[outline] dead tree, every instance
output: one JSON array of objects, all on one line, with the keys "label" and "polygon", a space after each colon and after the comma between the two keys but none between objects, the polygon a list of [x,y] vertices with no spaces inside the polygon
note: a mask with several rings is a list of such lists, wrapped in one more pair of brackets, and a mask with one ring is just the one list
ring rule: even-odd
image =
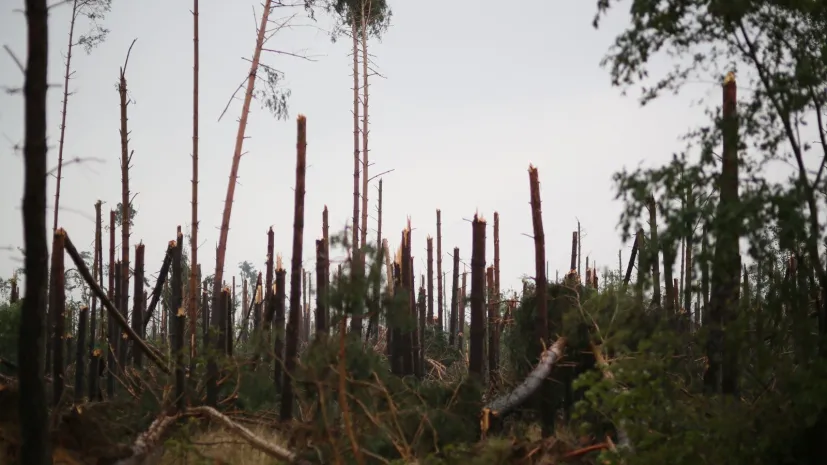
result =
[{"label": "dead tree", "polygon": [[487,268],[486,275],[487,300],[488,318],[487,330],[488,340],[488,364],[489,386],[492,390],[496,388],[498,376],[498,336],[499,316],[497,310],[494,279],[495,271],[493,266]]},{"label": "dead tree", "polygon": [[53,353],[52,366],[53,393],[52,406],[58,406],[63,395],[64,383],[63,375],[64,371],[64,363],[63,356],[64,352],[65,320],[65,286],[64,261],[65,233],[62,228],[54,232],[52,251],[51,270],[53,287],[49,289],[50,307],[53,320],[51,324],[52,332],[51,336]]},{"label": "dead tree", "polygon": [[471,266],[472,270],[471,283],[471,316],[469,362],[469,374],[476,377],[481,381],[483,380],[484,356],[485,316],[485,298],[484,294],[485,282],[485,236],[486,222],[482,217],[475,214],[472,225],[472,249]]},{"label": "dead tree", "polygon": [[48,253],[46,232],[47,176],[47,121],[46,114],[48,82],[48,6],[46,0],[26,0],[27,38],[28,51],[23,92],[25,99],[24,189],[22,209],[23,217],[26,279],[18,342],[18,356],[20,399],[18,404],[21,440],[20,462],[33,465],[44,465],[52,463],[46,394],[43,376],[41,340],[46,323],[47,309]]},{"label": "dead tree", "polygon": [[[175,362],[175,405],[179,412],[184,410],[186,403],[185,367],[184,354],[184,338],[185,316],[182,312],[176,311],[174,317],[169,319],[173,322],[172,335],[172,351]],[[170,307],[176,309],[180,309],[183,302],[182,293],[182,264],[183,236],[179,229],[175,241],[171,241],[169,245],[173,251],[172,255],[171,298]],[[207,388],[207,403],[209,404],[212,400],[213,389],[212,382],[208,379]]]},{"label": "dead tree", "polygon": [[741,257],[739,251],[739,241],[743,225],[739,208],[739,171],[738,148],[739,143],[736,86],[734,74],[729,72],[723,84],[723,117],[722,121],[723,143],[719,201],[712,232],[716,240],[712,263],[711,286],[712,291],[709,301],[710,336],[706,350],[709,363],[704,378],[705,389],[710,392],[720,392],[726,395],[735,395],[738,387],[738,337],[731,325],[737,317],[740,296],[739,275],[741,268]]},{"label": "dead tree", "polygon": [[535,250],[535,293],[537,310],[536,310],[535,333],[536,342],[542,345],[548,343],[547,280],[545,266],[545,244],[538,171],[536,167],[529,165],[530,199],[532,214],[533,231]]},{"label": "dead tree", "polygon": [[213,292],[213,307],[216,307],[223,281],[224,264],[228,240],[230,221],[235,189],[237,182],[239,166],[242,155],[246,129],[261,53],[265,40],[269,16],[273,8],[271,0],[265,0],[261,18],[258,29],[256,43],[247,79],[246,89],[235,144],[221,224],[218,248],[216,255],[216,267],[214,275]]},{"label": "dead tree", "polygon": [[283,422],[292,418],[293,402],[293,387],[291,378],[295,370],[297,358],[301,297],[302,252],[304,225],[305,178],[306,168],[306,148],[307,144],[306,131],[306,118],[300,114],[297,119],[297,146],[296,169],[296,182],[294,194],[294,217],[291,267],[290,312],[287,324],[285,356],[284,362],[286,371],[283,381],[283,387],[280,410],[280,417]]},{"label": "dead tree", "polygon": [[494,228],[493,232],[494,236],[494,292],[498,300],[501,294],[500,279],[500,252],[499,229],[499,213],[495,211],[494,214]]},{"label": "dead tree", "polygon": [[650,236],[647,258],[652,268],[653,290],[653,304],[657,306],[662,305],[661,291],[660,284],[661,282],[660,273],[659,247],[657,221],[657,205],[654,196],[650,195],[647,200],[647,204],[649,212],[649,218]]},{"label": "dead tree", "polygon": [[322,239],[316,241],[316,278],[317,282],[316,303],[315,328],[316,332],[316,338],[322,338],[327,334],[328,330],[326,325],[327,319],[327,291],[325,279],[327,258],[326,255],[326,241]]},{"label": "dead tree", "polygon": [[442,261],[442,245],[441,222],[441,212],[438,208],[436,212],[437,220],[437,271],[437,329],[440,335],[444,327],[443,320],[443,284]]},{"label": "dead tree", "polygon": [[[145,246],[141,243],[136,245],[135,257],[134,286],[134,293],[132,317],[132,325],[133,329],[139,337],[144,338],[144,327],[143,306],[145,302],[143,299]],[[132,349],[133,365],[139,369],[142,365],[142,353],[138,350]]]},{"label": "dead tree", "polygon": [[194,372],[195,360],[197,352],[196,347],[196,328],[199,291],[198,260],[198,231],[199,227],[198,212],[199,155],[199,23],[199,0],[193,0],[193,104],[192,151],[191,209],[190,266],[188,302],[188,313],[190,337],[190,358],[191,372]]},{"label": "dead tree", "polygon": [[275,305],[274,353],[275,358],[274,378],[277,390],[280,390],[283,384],[283,372],[282,367],[284,362],[285,320],[285,309],[286,291],[285,286],[286,270],[282,267],[281,256],[277,257],[276,280]]},{"label": "dead tree", "polygon": [[[129,150],[128,111],[128,106],[130,102],[125,75],[131,50],[136,40],[133,40],[129,48],[124,64],[120,69],[117,89],[119,94],[120,104],[120,114],[121,176],[121,207],[120,211],[121,227],[121,292],[118,304],[125,317],[129,303],[129,242],[132,213],[129,183],[129,171],[132,155]],[[120,350],[121,364],[125,364],[126,344],[119,344]]]},{"label": "dead tree", "polygon": [[[89,401],[99,400],[100,396],[99,376],[98,372],[101,352],[96,346],[99,337],[98,325],[103,323],[102,313],[100,323],[97,319],[97,299],[92,297],[90,316],[89,351],[88,386]],[[102,213],[101,209],[102,203],[99,199],[95,204],[96,216],[95,249],[94,256],[93,277],[102,286],[103,282],[102,273]]]},{"label": "dead tree", "polygon": [[77,331],[77,341],[75,359],[75,370],[74,395],[75,402],[81,402],[84,396],[84,381],[85,371],[84,354],[86,350],[86,338],[88,326],[89,308],[84,305],[79,310],[79,315]]},{"label": "dead tree", "polygon": [[452,277],[451,300],[449,330],[449,345],[454,346],[458,330],[457,326],[458,312],[458,285],[459,263],[460,259],[459,254],[459,248],[454,247]]}]

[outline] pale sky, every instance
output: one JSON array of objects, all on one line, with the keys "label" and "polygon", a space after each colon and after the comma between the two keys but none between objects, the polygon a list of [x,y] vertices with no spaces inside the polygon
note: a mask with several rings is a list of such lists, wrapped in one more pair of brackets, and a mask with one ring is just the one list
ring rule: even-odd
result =
[{"label": "pale sky", "polygon": [[[550,279],[568,269],[571,235],[578,217],[583,227],[583,256],[616,270],[618,249],[623,248],[624,267],[629,254],[617,227],[621,206],[614,198],[613,173],[625,166],[662,163],[684,147],[678,136],[704,118],[702,108],[690,104],[692,98],[708,95],[717,103],[719,85],[713,82],[695,84],[679,97],[668,96],[641,109],[634,94],[624,97],[598,63],[627,19],[623,2],[598,32],[591,27],[595,1],[522,0],[514,3],[491,0],[391,0],[393,23],[381,42],[372,39],[369,50],[384,78],[372,77],[370,91],[370,175],[392,169],[384,178],[383,233],[395,251],[407,216],[411,216],[416,275],[425,273],[425,235],[436,235],[436,208],[442,209],[443,267],[450,278],[451,251],[458,246],[463,261],[470,264],[471,220],[476,210],[489,219],[487,263],[493,262],[493,211],[500,212],[502,289],[518,289],[521,275],[533,275],[534,261],[527,167],[531,162],[539,168]],[[120,200],[118,74],[131,41],[137,38],[127,69],[128,86],[134,101],[129,114],[133,160],[131,186],[138,214],[130,243],[146,243],[147,271],[156,275],[168,241],[175,238],[176,225],[190,228],[192,93],[192,2],[163,0],[115,1],[103,24],[111,30],[109,38],[89,55],[75,48],[64,157],[102,159],[64,167],[59,221],[81,249],[93,250],[95,201],[104,200],[104,221]],[[238,274],[237,264],[246,259],[263,269],[268,226],[275,229],[276,249],[289,265],[292,240],[296,115],[307,115],[308,136],[304,247],[305,268],[314,269],[314,240],[320,237],[323,205],[330,209],[331,233],[343,228],[352,215],[352,83],[348,40],[331,43],[327,35],[333,21],[320,12],[317,24],[299,17],[296,28],[278,33],[267,47],[313,55],[316,63],[265,52],[263,62],[287,73],[285,86],[292,90],[289,121],[277,121],[253,102],[236,190],[224,279]],[[250,67],[244,59],[252,56],[260,4],[246,1],[200,0],[200,261],[205,274],[211,275],[241,104],[235,101],[221,122],[216,120]],[[23,98],[0,93],[0,276],[7,277],[21,265],[23,165],[21,153],[14,148],[23,139]],[[53,8],[50,16],[49,109],[50,167],[56,167],[65,54],[71,5]],[[0,41],[25,62],[26,28],[22,0],[0,0]],[[21,87],[23,76],[6,52],[0,51],[0,86]],[[371,240],[375,240],[376,179],[369,192]],[[47,224],[51,229],[55,182],[50,180]]]}]

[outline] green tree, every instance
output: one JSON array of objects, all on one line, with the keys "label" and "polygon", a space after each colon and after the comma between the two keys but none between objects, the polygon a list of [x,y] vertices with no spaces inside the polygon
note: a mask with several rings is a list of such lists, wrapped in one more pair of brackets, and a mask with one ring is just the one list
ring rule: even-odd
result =
[{"label": "green tree", "polygon": [[[738,70],[742,92],[737,98],[737,130],[715,104],[707,112],[710,122],[686,133],[687,148],[664,166],[620,171],[616,176],[617,194],[626,206],[620,222],[626,238],[641,225],[642,211],[650,195],[657,198],[661,247],[675,247],[680,239],[689,236],[699,243],[697,224],[709,225],[711,250],[694,258],[700,267],[711,266],[712,292],[702,331],[686,336],[666,327],[644,338],[647,350],[612,366],[615,374],[629,389],[592,389],[617,424],[627,425],[636,447],[635,463],[710,463],[826,463],[827,405],[822,399],[827,395],[827,272],[820,252],[823,242],[824,169],[827,164],[827,136],[823,122],[827,72],[827,49],[823,46],[827,22],[827,5],[813,1],[631,0],[631,23],[616,39],[602,63],[610,69],[612,84],[625,89],[641,85],[640,103],[645,104],[692,81],[719,82],[726,73]],[[702,345],[723,332],[723,390],[724,399],[715,394],[722,381],[714,377],[700,382],[703,364],[679,363],[665,355],[679,353],[703,361]],[[733,264],[742,260],[748,264],[733,299],[720,298],[723,287],[732,286]],[[664,57],[673,65],[663,75],[651,76],[653,60]],[[618,2],[598,0],[594,26]],[[709,199],[694,206],[684,201],[689,190]],[[616,350],[630,353],[630,348],[616,341]],[[738,254],[738,241],[746,244],[742,259]],[[722,139],[737,143],[719,149]],[[726,164],[737,166],[734,179]],[[714,388],[704,396],[703,383]],[[723,304],[722,314],[710,311]]]}]

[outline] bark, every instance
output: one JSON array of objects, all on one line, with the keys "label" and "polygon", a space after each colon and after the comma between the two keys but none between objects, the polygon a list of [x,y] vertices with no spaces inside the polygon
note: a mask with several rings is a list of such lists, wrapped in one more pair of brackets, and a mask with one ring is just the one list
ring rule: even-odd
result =
[{"label": "bark", "polygon": [[632,270],[634,266],[636,257],[639,251],[640,235],[638,234],[635,238],[629,260],[626,270],[623,282],[623,290],[625,291],[631,278]]},{"label": "bark", "polygon": [[425,371],[425,339],[424,337],[426,324],[425,320],[426,310],[426,300],[425,287],[421,286],[419,290],[418,301],[418,314],[420,334],[419,362],[418,360],[420,372],[417,376],[421,379],[424,375]]},{"label": "bark", "polygon": [[199,43],[199,0],[193,0],[193,99],[192,154],[191,207],[190,267],[188,302],[188,313],[190,336],[190,358],[191,372],[194,373],[195,359],[197,354],[196,343],[196,329],[199,292],[198,259],[198,231],[199,227],[198,212],[199,155]]},{"label": "bark", "polygon": [[488,300],[487,304],[488,310],[488,322],[487,326],[488,344],[488,362],[489,384],[490,388],[494,389],[498,383],[498,341],[499,331],[497,330],[499,325],[499,318],[495,293],[495,278],[494,267],[492,266],[487,269],[487,280]]},{"label": "bark", "polygon": [[458,290],[459,258],[459,248],[455,247],[454,249],[452,277],[451,301],[449,331],[449,345],[453,347],[455,345],[456,335],[458,331],[457,325],[458,313]]},{"label": "bark", "polygon": [[301,297],[302,249],[303,243],[306,159],[306,148],[307,144],[306,131],[306,118],[300,114],[297,120],[297,140],[296,179],[294,195],[294,216],[291,267],[290,311],[286,333],[285,366],[286,372],[283,381],[283,388],[280,415],[282,422],[293,418],[293,387],[291,377],[295,370],[297,359]]},{"label": "bark", "polygon": [[465,316],[467,296],[466,291],[467,291],[466,284],[467,272],[463,272],[462,276],[461,293],[460,291],[459,304],[458,329],[458,346],[462,352],[465,348],[464,340],[465,342]]},{"label": "bark", "polygon": [[86,341],[89,313],[89,308],[85,306],[80,308],[77,332],[78,336],[77,341],[75,359],[75,371],[74,398],[76,403],[81,402],[84,397],[84,383],[85,371],[84,354],[86,350]]},{"label": "bark", "polygon": [[[685,237],[685,263],[684,267],[683,300],[684,309],[688,312],[692,312],[693,273],[694,269],[693,255],[694,243],[694,236],[692,232],[692,224],[687,224],[687,234]],[[687,194],[687,208],[691,211],[694,207],[694,199],[691,189]],[[696,313],[694,316],[694,322],[696,327],[700,324],[700,315]]]},{"label": "bark", "polygon": [[443,318],[443,284],[442,261],[442,245],[441,222],[441,212],[438,208],[436,212],[437,220],[437,281],[437,326],[439,333],[444,329]]},{"label": "bark", "polygon": [[221,223],[219,242],[216,257],[216,266],[213,287],[213,308],[217,307],[215,303],[219,297],[223,281],[224,266],[234,194],[237,181],[245,134],[261,54],[268,26],[268,19],[272,9],[272,0],[265,0],[261,18],[258,29],[256,43],[247,80],[245,95],[236,138],[234,151]]},{"label": "bark", "polygon": [[[99,400],[100,396],[99,377],[99,366],[101,351],[96,349],[97,341],[100,336],[98,330],[98,325],[103,323],[102,313],[100,323],[97,319],[97,299],[93,296],[91,300],[89,343],[88,392],[90,401]],[[93,272],[93,278],[102,285],[102,213],[101,209],[102,203],[100,200],[95,203],[96,217],[95,248]]]},{"label": "bark", "polygon": [[53,318],[52,325],[53,330],[52,339],[53,358],[52,363],[52,392],[53,396],[52,403],[53,407],[58,406],[63,395],[64,383],[64,362],[63,357],[64,353],[65,321],[65,282],[64,265],[65,233],[62,228],[54,232],[52,251],[52,266],[51,273],[53,277],[53,286],[50,290],[49,295]]},{"label": "bark", "polygon": [[[494,228],[493,232],[494,236],[494,292],[498,299],[500,299],[501,292],[500,281],[500,252],[499,229],[499,213],[494,211]],[[456,287],[456,281],[453,286]]]},{"label": "bark", "polygon": [[[381,271],[376,274],[372,287],[371,318],[369,326],[372,330],[371,337],[372,345],[375,346],[378,341],[379,327],[379,316],[381,308]],[[380,271],[383,262],[384,250],[382,246],[382,180],[380,177],[378,190],[377,213],[377,240],[376,244],[377,250],[375,266],[379,267]]]},{"label": "bark", "polygon": [[69,94],[68,87],[71,74],[71,62],[74,43],[74,31],[75,25],[78,15],[78,9],[80,0],[73,0],[72,5],[72,12],[71,16],[64,75],[64,83],[60,130],[58,149],[58,160],[56,180],[55,202],[54,206],[53,233],[57,230],[62,173],[67,111]]},{"label": "bark", "polygon": [[[324,280],[325,298],[329,298],[330,278],[330,249],[329,228],[328,209],[325,204],[323,212],[323,236],[325,251],[325,255],[324,272],[323,276]],[[330,309],[328,304],[325,308],[324,320],[326,328],[330,328]],[[380,181],[380,190],[379,229],[379,234],[381,238],[381,179]]]},{"label": "bark", "polygon": [[42,342],[46,325],[47,304],[46,300],[48,255],[46,232],[47,134],[46,109],[48,84],[47,79],[48,57],[48,8],[46,0],[26,0],[25,7],[28,52],[24,86],[24,167],[23,220],[26,276],[25,283],[25,296],[22,307],[18,343],[18,357],[20,397],[18,405],[21,441],[20,463],[31,465],[52,464],[47,413],[47,405],[42,363],[43,349]]},{"label": "bark", "polygon": [[427,320],[428,324],[432,325],[435,323],[434,316],[434,285],[433,254],[433,238],[429,235],[426,240],[427,242],[426,250],[427,258],[427,294],[428,298],[427,307]]},{"label": "bark", "polygon": [[118,327],[124,331],[126,337],[131,340],[137,345],[138,349],[142,350],[164,373],[170,374],[167,361],[159,354],[155,351],[133,331],[129,325],[126,319],[121,313],[106,296],[101,288],[95,281],[67,233],[64,237],[66,254],[68,253],[76,267],[93,294],[100,300],[107,311],[109,318],[114,320]]},{"label": "bark", "polygon": [[577,231],[572,231],[572,241],[570,259],[570,268],[569,275],[577,275],[577,261],[578,257],[577,253],[578,247],[578,235]]},{"label": "bark", "polygon": [[172,260],[174,244],[170,242],[166,251],[152,294],[152,298],[144,316],[143,325],[145,329],[151,319],[161,297],[165,282],[169,273],[170,267]]},{"label": "bark", "polygon": [[704,376],[704,384],[707,390],[713,392],[718,390],[717,385],[720,379],[720,393],[733,395],[737,392],[738,357],[739,347],[732,329],[726,328],[736,320],[739,302],[741,258],[739,252],[739,241],[742,226],[739,209],[740,204],[738,178],[739,174],[738,157],[738,124],[736,86],[733,76],[727,76],[723,86],[723,117],[722,121],[723,143],[721,174],[719,181],[719,201],[713,225],[713,233],[716,240],[712,267],[711,286],[712,292],[709,303],[710,337],[707,347],[708,369]]},{"label": "bark", "polygon": [[[402,311],[406,318],[409,318],[413,310],[410,305],[411,287],[412,280],[411,271],[411,231],[409,227],[402,231],[402,250],[400,268],[400,280],[401,286],[400,290],[404,300]],[[414,332],[410,325],[405,325],[407,328],[401,332],[403,345],[401,346],[402,366],[402,372],[403,376],[414,375],[414,369],[413,362],[414,358],[413,335]]]},{"label": "bark", "polygon": [[325,278],[326,268],[326,241],[323,239],[316,241],[316,278],[317,282],[316,305],[315,325],[316,337],[319,338],[326,336],[328,330],[326,325],[327,305],[327,292]]},{"label": "bark", "polygon": [[[172,351],[175,362],[175,404],[178,411],[182,412],[186,405],[186,395],[184,355],[184,337],[185,315],[179,310],[183,301],[181,293],[182,289],[183,274],[182,265],[183,236],[179,230],[176,241],[169,243],[172,252],[172,273],[170,286],[172,291],[171,300],[171,308],[176,310],[174,317],[169,319],[173,322]],[[208,402],[209,404],[210,386],[208,382]]]},{"label": "bark", "polygon": [[[248,299],[247,282],[246,278],[242,280],[242,310],[241,308],[242,316],[242,325],[240,337],[246,344],[247,339],[248,323]],[[206,325],[205,327],[205,335],[206,333]],[[201,314],[206,315],[206,312]],[[205,325],[207,323],[202,323]]]},{"label": "bark", "polygon": [[[136,246],[135,255],[134,288],[134,293],[132,317],[132,324],[133,330],[140,338],[144,339],[144,327],[143,306],[145,302],[143,300],[144,264],[145,246],[140,243]],[[134,366],[140,368],[142,365],[142,352],[133,349],[132,352]]]},{"label": "bark", "polygon": [[540,360],[537,365],[521,384],[509,393],[497,398],[485,406],[492,416],[502,417],[517,408],[523,403],[542,386],[544,380],[548,377],[551,372],[553,367],[563,358],[566,342],[566,338],[560,338],[546,350],[541,355]]},{"label": "bark", "polygon": [[284,361],[285,323],[285,306],[286,292],[285,285],[286,271],[280,267],[276,271],[275,319],[274,340],[274,349],[275,359],[274,378],[277,389],[280,390],[283,385],[283,380],[282,369]]},{"label": "bark", "polygon": [[529,166],[530,193],[534,241],[535,247],[535,280],[536,288],[535,293],[536,299],[535,343],[543,344],[548,341],[547,280],[545,266],[545,242],[542,218],[541,202],[538,171],[535,167]]},{"label": "bark", "polygon": [[[115,357],[118,339],[116,325],[113,317],[107,316],[107,326],[106,343],[103,347],[107,358],[106,366],[107,372],[107,396],[111,399],[114,395],[115,382],[113,374],[115,365]],[[115,258],[116,236],[116,210],[110,210],[109,227],[109,258],[108,281],[107,295],[110,302],[119,302],[115,297],[115,270],[120,269],[120,265],[116,263]]]},{"label": "bark", "polygon": [[369,134],[369,81],[368,66],[369,60],[367,40],[367,32],[369,19],[365,10],[366,2],[362,0],[361,23],[361,43],[362,65],[362,129],[361,133],[362,139],[362,180],[361,243],[363,247],[366,243],[367,236],[368,202],[369,166],[368,136]]},{"label": "bark", "polygon": [[353,66],[353,136],[354,140],[353,197],[353,205],[351,257],[354,263],[359,263],[359,245],[360,231],[359,224],[360,219],[359,215],[360,201],[360,169],[359,118],[359,41],[357,32],[357,15],[354,14],[351,23]]},{"label": "bark", "polygon": [[[403,359],[404,345],[402,342],[402,333],[399,322],[399,312],[397,308],[393,307],[393,314],[389,322],[389,327],[387,333],[387,343],[390,353],[391,369],[393,374],[400,376],[404,376]],[[401,268],[400,263],[395,262],[393,265],[393,277],[394,289],[402,293],[401,274]]]},{"label": "bark", "polygon": [[577,275],[579,280],[581,273],[582,244],[581,239],[581,225],[578,219],[577,224],[577,232],[576,230],[577,238]]},{"label": "bark", "polygon": [[660,282],[661,284],[660,275],[659,246],[657,222],[657,206],[654,197],[650,195],[648,200],[649,220],[650,234],[649,247],[647,252],[648,256],[648,260],[652,267],[653,293],[653,302],[657,307],[662,305]]},{"label": "bark", "polygon": [[484,298],[485,278],[485,235],[486,223],[484,219],[475,215],[472,225],[472,234],[471,283],[471,317],[469,363],[469,374],[476,376],[479,380],[483,380],[485,321]]},{"label": "bark", "polygon": [[267,255],[265,275],[265,317],[263,323],[265,331],[270,329],[275,309],[274,294],[273,290],[274,274],[274,233],[272,227],[270,227],[267,234],[268,241],[267,244]]},{"label": "bark", "polygon": [[[129,186],[129,170],[132,155],[129,151],[128,145],[129,141],[128,120],[127,112],[129,103],[126,78],[125,77],[126,68],[134,39],[126,57],[124,66],[120,68],[118,90],[120,102],[120,129],[121,161],[121,241],[121,288],[120,299],[117,303],[121,310],[124,317],[126,317],[129,304],[129,243],[131,220],[131,202]],[[126,361],[126,343],[119,341],[119,356],[122,370]]]},{"label": "bark", "polygon": [[664,280],[666,295],[664,305],[667,315],[673,316],[676,311],[676,306],[674,305],[678,291],[674,285],[673,280],[673,273],[676,253],[673,245],[668,241],[664,241],[662,247],[664,271]]}]

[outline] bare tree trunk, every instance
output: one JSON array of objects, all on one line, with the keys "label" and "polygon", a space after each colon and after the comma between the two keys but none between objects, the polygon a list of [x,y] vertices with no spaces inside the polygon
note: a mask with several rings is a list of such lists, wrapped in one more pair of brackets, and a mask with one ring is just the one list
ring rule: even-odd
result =
[{"label": "bare tree trunk", "polygon": [[23,217],[26,279],[18,342],[18,374],[20,393],[18,408],[22,443],[19,462],[29,465],[46,465],[52,463],[49,430],[47,417],[48,413],[42,363],[44,330],[46,323],[47,305],[46,301],[48,254],[46,234],[47,142],[46,110],[48,83],[48,8],[46,0],[26,0],[27,36],[28,52],[23,93],[25,98],[25,136],[24,155],[25,179],[22,209]]},{"label": "bare tree trunk", "polygon": [[285,308],[286,292],[285,285],[286,271],[282,267],[280,256],[277,265],[276,273],[275,318],[274,343],[275,364],[274,373],[274,378],[277,390],[281,389],[283,385],[283,372],[285,337]]},{"label": "bare tree trunk", "polygon": [[579,281],[582,274],[581,262],[582,256],[581,230],[581,225],[578,219],[577,224],[577,232],[576,230],[577,238],[577,253],[576,257],[577,275]]},{"label": "bare tree trunk", "polygon": [[[120,102],[120,133],[121,155],[121,180],[122,184],[121,197],[121,276],[121,289],[120,298],[116,305],[120,306],[121,313],[126,317],[129,304],[129,243],[131,220],[131,202],[129,184],[129,171],[132,154],[129,152],[128,141],[129,143],[128,118],[127,113],[129,101],[125,74],[131,49],[135,42],[134,39],[127,53],[124,66],[120,68],[118,90]],[[120,340],[119,351],[122,365],[125,361],[126,343]]]},{"label": "bare tree trunk", "polygon": [[[324,280],[324,297],[329,300],[330,276],[330,249],[328,209],[326,204],[323,211],[323,237],[325,249]],[[330,305],[325,305],[324,323],[326,328],[330,329]],[[380,182],[380,188],[379,233],[381,238],[381,179]]]},{"label": "bare tree trunk", "polygon": [[[134,292],[132,318],[132,327],[139,337],[144,338],[144,328],[143,307],[144,267],[145,246],[140,242],[136,247],[135,257],[134,288]],[[132,347],[133,362],[134,366],[138,368],[142,367],[142,352]]]},{"label": "bare tree trunk", "polygon": [[452,276],[451,303],[449,329],[449,345],[454,346],[456,339],[457,330],[458,308],[458,288],[457,290],[458,283],[459,263],[460,259],[459,254],[459,248],[455,247],[454,250]]},{"label": "bare tree trunk", "polygon": [[657,221],[657,205],[653,196],[650,195],[648,202],[649,215],[650,237],[647,255],[652,268],[653,290],[653,301],[656,306],[661,306],[663,302],[661,296],[660,279],[659,247]]},{"label": "bare tree trunk", "polygon": [[[182,412],[186,406],[186,393],[184,359],[184,334],[185,316],[177,311],[170,320],[174,322],[172,330],[172,351],[175,362],[175,404],[178,411]],[[179,309],[183,303],[182,292],[182,264],[183,236],[179,229],[174,244],[172,256],[172,275],[170,280],[171,296],[171,308]],[[209,403],[214,400],[214,380],[207,380],[207,405],[213,405]],[[214,359],[210,359],[208,363],[214,363]]]},{"label": "bare tree trunk", "polygon": [[[98,375],[100,356],[100,350],[95,349],[96,343],[99,337],[97,329],[99,324],[97,318],[97,299],[93,296],[91,301],[89,348],[88,386],[89,400],[92,401],[99,400],[100,394],[99,378]],[[96,218],[95,247],[93,273],[95,280],[102,284],[102,210],[101,212],[102,203],[100,200],[95,203]],[[101,324],[103,319],[101,314]]]},{"label": "bare tree trunk", "polygon": [[494,212],[494,287],[494,291],[499,301],[501,295],[500,278],[500,252],[499,229],[499,212]]},{"label": "bare tree trunk", "polygon": [[534,241],[535,245],[535,280],[536,288],[535,292],[537,309],[535,327],[535,343],[545,344],[548,340],[547,281],[545,267],[545,244],[540,195],[538,170],[533,166],[529,166],[530,196],[532,215]]},{"label": "bare tree trunk", "polygon": [[68,86],[71,74],[71,62],[74,43],[74,29],[78,14],[79,0],[73,0],[72,5],[72,10],[68,40],[64,77],[64,87],[61,116],[60,133],[58,147],[58,160],[56,182],[55,202],[54,206],[53,233],[57,230],[62,172],[67,110],[69,93]]},{"label": "bare tree trunk", "polygon": [[467,292],[466,284],[467,272],[463,271],[462,278],[461,290],[459,298],[458,335],[458,346],[461,352],[464,352],[465,348],[465,322],[467,297],[466,290]]},{"label": "bare tree trunk", "polygon": [[471,265],[472,269],[471,286],[471,317],[469,363],[469,374],[476,377],[481,381],[483,380],[484,358],[485,312],[485,298],[484,294],[485,282],[485,234],[486,224],[485,220],[475,214],[472,226],[472,252]]},{"label": "bare tree trunk", "polygon": [[[266,34],[268,19],[272,9],[272,0],[265,0],[262,14],[258,30],[256,43],[247,82],[246,90],[238,129],[222,219],[219,241],[216,257],[216,266],[213,287],[213,312],[217,307],[216,302],[219,296],[223,281],[224,266],[234,194],[238,173],[249,112],[262,50]],[[218,316],[213,313],[214,318]]]},{"label": "bare tree trunk", "polygon": [[190,363],[192,372],[195,365],[195,359],[197,354],[196,333],[197,312],[199,300],[198,251],[198,231],[199,225],[198,214],[199,144],[199,6],[199,0],[193,0],[193,111],[192,144],[191,219],[190,265],[188,314],[190,333]]},{"label": "bare tree trunk", "polygon": [[738,387],[737,382],[739,345],[731,325],[737,317],[740,296],[739,275],[741,268],[741,258],[739,252],[739,242],[742,225],[738,209],[740,203],[738,178],[739,174],[738,155],[738,117],[737,112],[736,85],[733,75],[728,75],[723,85],[723,147],[720,186],[720,196],[713,231],[716,240],[713,261],[711,281],[712,293],[709,300],[710,338],[707,347],[708,369],[704,376],[704,384],[707,391],[716,392],[720,381],[720,392],[724,394],[736,395]]},{"label": "bare tree trunk", "polygon": [[436,212],[437,220],[437,289],[437,330],[440,335],[444,328],[443,317],[443,284],[442,261],[442,245],[441,222],[441,212],[438,208]]},{"label": "bare tree trunk", "polygon": [[[117,346],[118,336],[115,324],[112,317],[107,316],[107,343],[105,348],[107,359],[106,365],[107,371],[107,396],[111,399],[114,395],[115,381],[113,376],[115,367],[115,354],[117,350]],[[118,302],[115,295],[115,270],[120,268],[120,265],[115,262],[116,224],[116,211],[111,209],[110,214],[109,230],[110,234],[108,281],[108,289],[107,296],[111,302]]]},{"label": "bare tree trunk", "polygon": [[434,285],[433,254],[433,238],[429,235],[426,240],[427,268],[427,278],[426,276],[427,284],[427,321],[429,325],[434,325],[435,322],[434,317]]},{"label": "bare tree trunk", "polygon": [[316,334],[316,338],[324,337],[328,331],[326,324],[327,304],[327,292],[325,279],[326,253],[326,241],[323,239],[316,241],[316,278],[317,282],[316,305],[315,326]]},{"label": "bare tree trunk", "polygon": [[52,263],[53,287],[49,293],[52,315],[54,319],[52,323],[53,332],[52,337],[53,358],[52,362],[53,396],[52,406],[58,406],[62,397],[64,386],[64,381],[63,377],[64,369],[63,355],[64,351],[65,319],[65,285],[64,262],[65,256],[64,252],[65,234],[61,228],[54,232],[52,252]]},{"label": "bare tree trunk", "polygon": [[366,243],[367,235],[368,203],[369,161],[368,142],[369,128],[368,110],[369,106],[369,82],[368,67],[369,59],[367,41],[367,31],[369,20],[368,16],[369,12],[365,9],[367,1],[361,1],[361,42],[362,64],[362,129],[361,133],[362,137],[362,200],[361,243],[363,247]]},{"label": "bare tree trunk", "polygon": [[[354,13],[351,25],[353,62],[353,126],[354,148],[354,163],[353,176],[354,180],[353,201],[353,216],[351,254],[352,263],[356,264],[360,262],[359,257],[359,246],[360,230],[359,223],[360,193],[359,191],[360,167],[359,122],[359,46],[357,17]],[[353,266],[352,272],[356,270],[356,266]]]},{"label": "bare tree trunk", "polygon": [[296,181],[294,203],[294,211],[293,240],[291,266],[290,312],[287,327],[285,357],[285,368],[286,372],[283,381],[283,388],[280,415],[282,421],[286,421],[292,418],[293,402],[293,387],[291,377],[295,371],[297,356],[301,299],[302,248],[303,244],[304,218],[305,179],[306,167],[306,148],[307,144],[306,131],[306,119],[303,115],[299,115],[297,121],[297,146]]},{"label": "bare tree trunk", "polygon": [[498,377],[498,347],[497,340],[499,333],[498,329],[499,325],[499,316],[497,310],[497,298],[495,294],[495,271],[493,266],[487,269],[487,273],[488,305],[488,322],[487,326],[488,340],[488,363],[489,385],[490,390],[496,389]]}]

